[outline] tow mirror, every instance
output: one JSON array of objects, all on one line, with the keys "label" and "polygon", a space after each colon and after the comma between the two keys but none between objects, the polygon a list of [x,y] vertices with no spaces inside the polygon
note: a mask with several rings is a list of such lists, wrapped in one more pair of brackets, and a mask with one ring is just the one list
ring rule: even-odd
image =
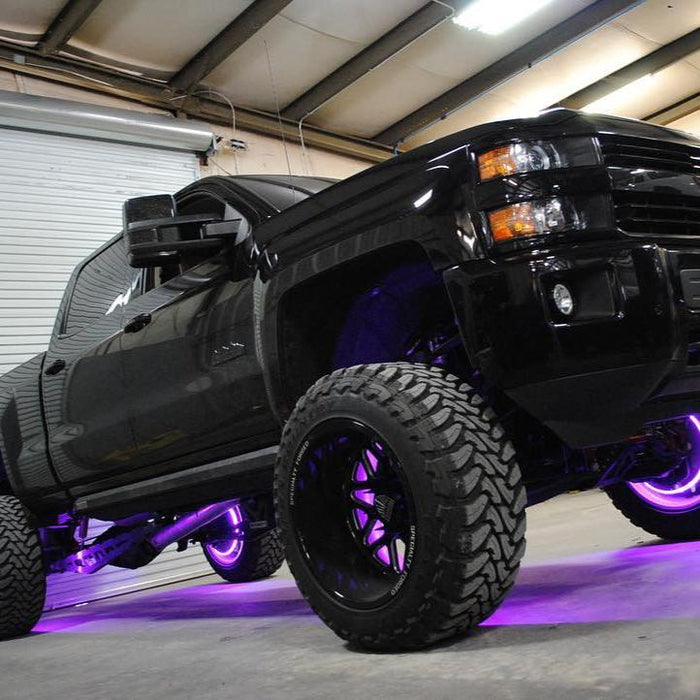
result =
[{"label": "tow mirror", "polygon": [[225,240],[238,235],[243,220],[239,218],[223,220],[220,215],[212,212],[178,216],[175,200],[172,195],[152,195],[126,200],[123,207],[123,227],[128,260],[130,265],[138,268],[159,266],[172,262],[176,262],[183,253],[193,251],[208,251],[215,252],[223,247]]}]

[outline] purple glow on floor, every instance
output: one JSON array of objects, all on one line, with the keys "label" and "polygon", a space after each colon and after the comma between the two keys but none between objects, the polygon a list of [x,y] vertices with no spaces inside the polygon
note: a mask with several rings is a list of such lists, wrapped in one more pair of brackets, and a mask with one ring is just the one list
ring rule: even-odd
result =
[{"label": "purple glow on floor", "polygon": [[177,588],[156,588],[152,590],[113,598],[46,613],[35,629],[35,633],[106,634],[122,635],[129,634],[135,629],[142,629],[150,623],[166,624],[170,621],[189,619],[231,619],[234,623],[236,618],[307,619],[314,622],[316,617],[301,596],[292,580],[276,577],[262,581],[240,584],[213,583],[194,584]]},{"label": "purple glow on floor", "polygon": [[[644,546],[625,550],[601,552],[525,564],[514,588],[501,607],[483,626],[538,625],[631,622],[642,620],[681,618],[700,620],[700,542]],[[125,637],[152,623],[167,625],[169,620],[196,619],[230,619],[233,626],[237,618],[268,618],[281,628],[287,625],[320,625],[290,578],[278,577],[248,584],[228,584],[206,583],[178,588],[157,589],[48,613],[35,629],[39,633],[106,634]]]},{"label": "purple glow on floor", "polygon": [[584,555],[524,566],[513,590],[500,609],[483,624],[487,626],[505,625],[570,624],[678,618],[700,618],[700,542],[648,546]]}]

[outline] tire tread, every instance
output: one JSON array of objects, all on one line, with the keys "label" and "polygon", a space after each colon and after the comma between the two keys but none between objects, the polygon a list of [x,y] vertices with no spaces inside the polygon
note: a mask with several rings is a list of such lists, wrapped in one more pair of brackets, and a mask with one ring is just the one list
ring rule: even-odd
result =
[{"label": "tire tread", "polygon": [[[403,425],[420,451],[438,503],[439,539],[427,545],[443,557],[414,613],[399,628],[370,635],[359,635],[342,627],[319,608],[302,585],[301,592],[314,610],[335,633],[354,644],[377,649],[420,648],[474,628],[494,611],[513,585],[525,547],[525,493],[513,448],[506,439],[495,414],[472,386],[438,368],[402,363],[384,363],[340,369],[317,381],[299,401],[283,433],[280,455],[289,452],[294,425],[315,405],[332,397],[351,393],[384,407]],[[279,514],[284,491],[277,477],[275,483],[276,510]],[[298,582],[293,561],[288,557],[290,567]],[[278,463],[278,475],[285,466]]]},{"label": "tire tread", "polygon": [[31,522],[31,516],[18,499],[12,496],[2,495],[0,499],[0,638],[13,637],[28,633],[40,619],[45,599],[46,583],[41,548],[37,532]]}]

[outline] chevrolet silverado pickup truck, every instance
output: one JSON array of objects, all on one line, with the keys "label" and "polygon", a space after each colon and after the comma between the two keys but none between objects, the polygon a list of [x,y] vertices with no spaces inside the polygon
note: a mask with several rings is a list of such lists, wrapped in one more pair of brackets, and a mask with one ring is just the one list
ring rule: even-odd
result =
[{"label": "chevrolet silverado pickup truck", "polygon": [[[315,177],[251,175],[203,178],[177,193],[132,199],[125,202],[123,231],[78,266],[67,287],[47,350],[0,379],[0,637],[27,634],[41,616],[47,575],[146,565],[169,545],[201,546],[214,571],[233,583],[274,574],[285,557],[304,597],[329,627],[353,645],[374,649],[415,649],[471,630],[491,614],[513,585],[525,547],[525,507],[568,490],[602,487],[626,518],[662,539],[700,538],[700,144],[689,135],[638,121],[556,109],[532,118],[482,125],[422,146],[340,182]],[[94,517],[114,524],[90,540],[87,525]]]}]

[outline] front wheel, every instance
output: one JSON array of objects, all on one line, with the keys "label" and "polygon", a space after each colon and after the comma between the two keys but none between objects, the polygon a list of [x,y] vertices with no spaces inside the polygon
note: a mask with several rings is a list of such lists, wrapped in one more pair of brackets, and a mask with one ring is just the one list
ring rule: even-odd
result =
[{"label": "front wheel", "polygon": [[45,599],[46,583],[39,538],[36,530],[32,525],[30,515],[18,499],[12,496],[0,496],[0,639],[18,636],[29,632],[37,623],[41,615]]},{"label": "front wheel", "polygon": [[232,583],[247,582],[269,577],[279,569],[284,560],[284,553],[277,529],[268,530],[256,538],[245,536],[245,512],[241,506],[235,504],[226,514],[213,523],[215,535],[202,545],[204,555],[214,571],[225,580]]},{"label": "front wheel", "polygon": [[473,388],[442,370],[402,363],[363,365],[341,370],[319,380],[298,403],[284,430],[276,470],[275,501],[288,561],[302,594],[327,625],[346,641],[373,649],[416,649],[467,631],[491,615],[513,584],[525,546],[525,494],[513,449],[492,411]]},{"label": "front wheel", "polygon": [[700,540],[700,416],[690,415],[683,422],[683,441],[687,446],[678,456],[677,465],[661,476],[643,481],[621,483],[606,488],[606,492],[618,510],[634,524],[649,533],[670,541]]}]

